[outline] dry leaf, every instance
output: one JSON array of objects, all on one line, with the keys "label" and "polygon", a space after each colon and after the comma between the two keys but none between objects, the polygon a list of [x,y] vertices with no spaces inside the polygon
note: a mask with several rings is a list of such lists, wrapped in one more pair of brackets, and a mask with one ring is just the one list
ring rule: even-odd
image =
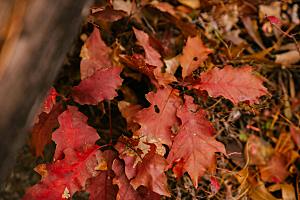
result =
[{"label": "dry leaf", "polygon": [[282,199],[285,200],[296,200],[295,192],[294,187],[292,184],[288,184],[284,183],[285,184],[281,184],[282,195]]},{"label": "dry leaf", "polygon": [[276,57],[275,62],[279,64],[281,64],[287,66],[293,64],[295,64],[300,61],[300,53],[296,50],[291,50],[293,51],[284,52],[286,53],[277,54]]},{"label": "dry leaf", "polygon": [[197,9],[200,8],[200,0],[178,0],[180,3],[193,9]]}]

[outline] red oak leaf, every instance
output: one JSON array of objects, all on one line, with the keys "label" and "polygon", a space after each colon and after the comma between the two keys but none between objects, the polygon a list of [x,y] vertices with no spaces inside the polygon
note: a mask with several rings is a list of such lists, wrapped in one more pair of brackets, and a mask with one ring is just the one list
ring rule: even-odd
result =
[{"label": "red oak leaf", "polygon": [[171,128],[178,120],[176,116],[176,110],[180,103],[180,99],[176,91],[168,87],[162,89],[158,89],[157,93],[151,92],[146,95],[147,99],[151,104],[151,106],[142,110],[137,113],[135,121],[141,125],[141,127],[139,130],[139,134],[142,136],[146,136],[150,138],[153,138],[161,142],[170,146],[172,141],[172,135]]},{"label": "red oak leaf", "polygon": [[170,192],[168,191],[167,182],[167,178],[164,172],[165,169],[167,165],[167,162],[164,157],[161,156],[155,153],[156,149],[155,145],[151,144],[151,150],[147,153],[143,159],[142,163],[137,164],[137,173],[135,178],[130,181],[131,185],[136,189],[140,186],[142,185],[146,187],[150,190],[155,192],[161,195],[170,196]]},{"label": "red oak leaf", "polygon": [[63,108],[62,104],[55,104],[50,113],[48,114],[44,112],[39,115],[39,121],[33,126],[31,136],[31,146],[34,150],[36,156],[43,156],[43,152],[45,145],[46,145],[51,142],[51,138],[54,127],[55,128],[59,126],[58,119],[57,119],[59,115],[63,112]]},{"label": "red oak leaf", "polygon": [[117,196],[117,199],[120,200],[142,200],[142,198],[138,193],[133,187],[130,183],[129,179],[126,177],[125,173],[125,169],[124,162],[123,164],[120,160],[116,159],[113,163],[112,168],[115,174],[115,176],[113,182],[118,185],[119,189]]},{"label": "red oak leaf", "polygon": [[149,36],[144,32],[140,30],[133,28],[135,35],[138,41],[143,47],[145,51],[146,61],[149,65],[155,66],[159,68],[160,68],[163,66],[163,62],[160,60],[161,56],[160,55],[150,44],[149,40]]},{"label": "red oak leaf", "polygon": [[[143,47],[145,51],[146,58],[145,59],[146,64],[142,64],[141,60],[140,63],[139,68],[144,68],[146,69],[150,67],[146,65],[154,66],[156,67],[150,75],[150,77],[148,72],[148,76],[151,78],[150,79],[154,76],[158,81],[160,85],[166,86],[167,85],[173,81],[176,81],[176,78],[171,74],[166,72],[164,73],[161,72],[161,68],[164,65],[160,58],[161,58],[161,56],[150,44],[150,40],[148,35],[144,32],[134,28],[133,29],[136,37],[138,41]],[[151,80],[155,85],[155,81]]]},{"label": "red oak leaf", "polygon": [[56,144],[56,148],[55,152],[54,159],[59,159],[62,155],[63,151],[68,148],[77,149],[82,148],[87,145],[94,145],[99,138],[97,131],[93,128],[87,125],[87,117],[78,111],[77,107],[69,106],[68,105],[68,109],[61,114],[58,119],[60,126],[52,135],[52,139]]},{"label": "red oak leaf", "polygon": [[201,90],[206,90],[210,96],[214,97],[223,96],[231,101],[235,104],[243,101],[247,101],[251,104],[258,102],[258,98],[269,93],[263,85],[263,80],[260,78],[252,74],[252,66],[245,66],[238,68],[234,68],[229,65],[222,68],[224,69],[214,68],[206,72],[202,73],[200,77],[202,81],[194,86]]},{"label": "red oak leaf", "polygon": [[100,102],[106,99],[108,100],[113,98],[117,96],[117,92],[115,90],[121,85],[122,81],[121,77],[120,79],[120,74],[122,69],[118,67],[113,67],[105,69],[101,69],[95,72],[95,74],[90,77],[86,79],[81,81],[79,85],[74,87],[73,90],[73,97],[75,101],[83,105],[83,104],[87,104],[96,105]]},{"label": "red oak leaf", "polygon": [[89,195],[89,200],[98,200],[100,199],[105,200],[109,200],[116,199],[117,192],[118,190],[117,186],[113,185],[113,177],[112,164],[117,155],[116,154],[116,153],[110,150],[107,150],[102,153],[102,155],[105,160],[107,164],[107,170],[100,171],[99,175],[88,180],[86,191],[89,192],[90,196]]},{"label": "red oak leaf", "polygon": [[95,27],[92,33],[86,41],[83,47],[82,46],[81,55],[82,59],[80,65],[81,78],[82,80],[92,75],[99,69],[111,67],[112,65],[110,58],[111,49],[102,41],[100,33],[98,29],[96,28]]},{"label": "red oak leaf", "polygon": [[125,173],[128,179],[131,179],[136,176],[136,165],[141,158],[143,153],[141,149],[138,148],[139,140],[137,139],[124,137],[120,137],[119,140],[119,141],[115,146],[116,149],[119,153],[119,159],[120,157],[123,161],[124,159],[125,167]]},{"label": "red oak leaf", "polygon": [[187,76],[191,75],[193,71],[199,67],[208,57],[208,54],[212,53],[212,50],[208,49],[203,43],[200,37],[196,36],[197,37],[190,37],[188,38],[185,46],[183,49],[182,55],[179,57],[179,61],[181,65],[182,69],[182,77],[184,78]]},{"label": "red oak leaf", "polygon": [[71,197],[75,192],[82,190],[85,186],[87,179],[95,176],[99,173],[95,170],[102,158],[101,153],[98,149],[98,146],[94,146],[82,152],[78,152],[70,148],[64,150],[65,158],[62,160],[57,160],[55,163],[46,165],[46,164],[38,165],[37,170],[42,176],[41,182],[35,185],[27,190],[23,200],[39,200],[43,199],[52,200],[66,199]]},{"label": "red oak leaf", "polygon": [[175,138],[169,154],[167,159],[171,166],[171,164],[179,162],[179,167],[182,172],[188,172],[196,188],[198,185],[198,180],[205,172],[210,166],[212,162],[215,157],[215,152],[221,152],[225,154],[225,149],[223,144],[215,140],[212,136],[213,128],[209,121],[206,119],[204,110],[197,110],[197,106],[193,103],[193,99],[187,96],[185,104],[177,110],[177,115],[181,120],[182,124],[179,128],[179,132]]}]

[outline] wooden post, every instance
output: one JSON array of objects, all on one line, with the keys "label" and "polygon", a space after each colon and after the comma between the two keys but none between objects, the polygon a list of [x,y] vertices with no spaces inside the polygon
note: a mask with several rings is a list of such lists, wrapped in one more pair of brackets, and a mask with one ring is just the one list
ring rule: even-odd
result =
[{"label": "wooden post", "polygon": [[[55,78],[74,38],[78,35],[82,20],[82,14],[84,9],[90,1],[82,0],[2,0],[1,4],[6,6],[0,8],[0,14],[4,8],[10,8],[12,12],[10,16],[13,24],[4,24],[10,27],[6,30],[0,30],[0,93],[0,184],[4,179],[8,175],[13,166],[17,152],[24,143],[27,137],[28,128],[31,124],[34,116],[41,103],[46,92]],[[0,24],[3,23],[8,22],[3,20]],[[5,33],[7,37],[3,40]]]}]

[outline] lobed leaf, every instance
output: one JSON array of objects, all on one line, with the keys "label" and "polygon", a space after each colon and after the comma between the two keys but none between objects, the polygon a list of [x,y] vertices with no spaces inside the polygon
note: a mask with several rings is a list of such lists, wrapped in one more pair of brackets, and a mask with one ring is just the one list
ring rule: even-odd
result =
[{"label": "lobed leaf", "polygon": [[135,121],[141,125],[139,132],[141,136],[146,136],[150,138],[154,138],[159,141],[170,146],[172,142],[172,133],[171,129],[173,125],[177,123],[178,120],[176,116],[176,111],[181,101],[178,95],[175,90],[174,90],[168,87],[161,89],[160,87],[156,93],[152,92],[146,95],[147,99],[151,104],[150,108],[145,108],[137,113],[136,116]]},{"label": "lobed leaf", "polygon": [[115,90],[121,85],[122,81],[121,77],[120,79],[121,68],[117,67],[110,67],[112,68],[103,69],[96,71],[95,74],[90,77],[86,79],[81,81],[79,85],[74,87],[73,90],[72,94],[75,101],[83,105],[84,104],[96,105],[100,102],[104,100],[109,100],[117,96],[117,92]]},{"label": "lobed leaf", "polygon": [[203,43],[200,37],[196,36],[197,37],[189,37],[187,40],[186,44],[183,49],[182,55],[179,57],[179,61],[181,65],[182,69],[182,77],[184,78],[187,76],[191,75],[193,71],[197,69],[208,57],[208,54],[212,53],[212,50],[208,49]]},{"label": "lobed leaf", "polygon": [[82,59],[80,64],[80,68],[81,78],[83,80],[93,75],[97,70],[110,67],[112,66],[112,61],[111,63],[110,57],[111,49],[102,41],[100,33],[98,29],[99,28],[94,28],[93,32],[92,33],[86,41],[83,47],[82,46],[81,55]]},{"label": "lobed leaf", "polygon": [[263,85],[263,80],[260,78],[252,74],[252,66],[245,66],[238,68],[234,68],[230,65],[226,65],[223,69],[215,68],[201,74],[200,79],[202,80],[193,87],[202,90],[206,90],[210,96],[215,97],[222,96],[228,99],[235,104],[240,102],[247,101],[251,104],[258,102],[258,98],[264,95],[267,95],[268,93],[267,89]]},{"label": "lobed leaf", "polygon": [[71,197],[75,192],[82,190],[85,186],[87,179],[95,176],[99,173],[96,171],[97,165],[101,162],[102,157],[100,151],[98,151],[99,146],[94,146],[89,148],[82,152],[78,151],[68,148],[64,150],[65,158],[62,160],[58,160],[52,164],[43,164],[39,166],[38,171],[42,176],[41,182],[35,185],[27,190],[23,200],[38,200],[45,199],[50,200],[67,199]]},{"label": "lobed leaf", "polygon": [[177,114],[183,124],[179,127],[179,131],[175,138],[169,154],[167,159],[170,164],[175,164],[175,173],[177,173],[177,176],[182,176],[184,172],[188,172],[193,182],[195,187],[197,187],[199,178],[203,176],[205,172],[210,166],[213,161],[214,163],[215,156],[215,152],[220,152],[226,154],[226,152],[223,144],[215,140],[216,139],[212,136],[213,128],[209,121],[206,119],[204,110],[197,110],[197,106],[193,104],[193,100],[191,97],[187,97],[185,103],[182,107],[178,109]]},{"label": "lobed leaf", "polygon": [[96,141],[100,138],[96,130],[92,127],[88,126],[87,121],[88,118],[80,112],[78,111],[77,107],[72,106],[68,106],[68,109],[61,114],[58,119],[60,126],[52,135],[52,139],[56,144],[56,148],[55,152],[54,159],[58,159],[61,158],[64,151],[66,148],[78,149],[82,148],[87,145],[94,145]]}]

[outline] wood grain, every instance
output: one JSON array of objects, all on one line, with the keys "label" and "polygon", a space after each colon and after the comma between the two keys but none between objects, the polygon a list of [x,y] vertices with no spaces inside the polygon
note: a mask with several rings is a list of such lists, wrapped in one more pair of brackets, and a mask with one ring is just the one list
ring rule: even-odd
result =
[{"label": "wood grain", "polygon": [[[6,8],[10,8],[10,15],[6,13],[6,20],[0,21],[0,27],[3,23],[8,29],[2,29],[0,55],[0,158],[0,182],[2,182],[13,166],[18,149],[23,145],[27,137],[27,131],[32,122],[33,117],[43,98],[46,92],[55,78],[71,45],[74,38],[78,35],[84,9],[91,1],[79,0],[8,0],[2,0],[1,4],[6,6],[0,7],[0,13]],[[9,34],[12,38],[8,38]]]}]

